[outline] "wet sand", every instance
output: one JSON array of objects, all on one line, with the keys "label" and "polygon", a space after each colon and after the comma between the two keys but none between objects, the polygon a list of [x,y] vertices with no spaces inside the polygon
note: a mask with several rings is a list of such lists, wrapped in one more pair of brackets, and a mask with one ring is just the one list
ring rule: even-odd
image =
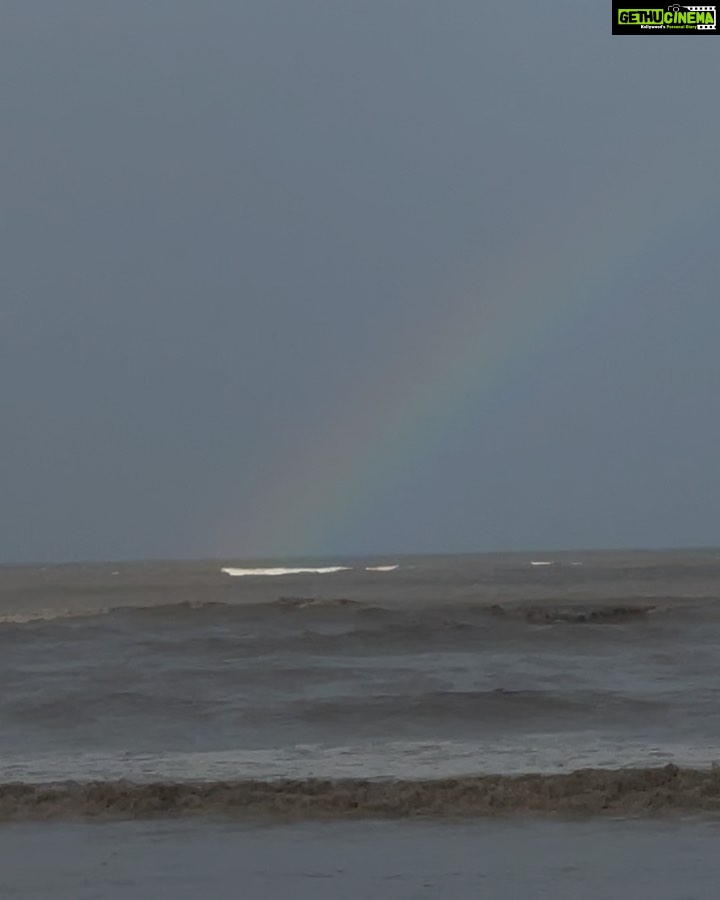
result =
[{"label": "wet sand", "polygon": [[261,828],[194,820],[95,825],[39,824],[0,827],[0,897],[28,900],[116,900],[141,897],[156,900],[238,900],[369,900],[468,900],[475,897],[512,900],[716,900],[720,873],[717,851],[720,825],[705,821],[626,822],[597,820],[583,822],[493,821],[457,824],[374,822],[308,823]]}]

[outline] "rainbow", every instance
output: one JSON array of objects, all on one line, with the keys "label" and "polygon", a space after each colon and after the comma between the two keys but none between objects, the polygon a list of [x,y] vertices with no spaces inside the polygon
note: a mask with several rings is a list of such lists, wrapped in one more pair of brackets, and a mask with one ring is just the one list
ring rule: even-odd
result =
[{"label": "rainbow", "polygon": [[307,447],[289,447],[271,483],[261,485],[250,507],[234,510],[218,530],[215,552],[225,556],[270,556],[314,554],[331,544],[334,533],[372,509],[412,456],[423,454],[452,427],[465,408],[489,397],[506,374],[522,366],[562,325],[598,302],[598,290],[646,249],[685,227],[686,221],[717,200],[718,190],[700,178],[684,180],[681,174],[667,181],[667,159],[630,167],[622,183],[607,184],[594,191],[571,213],[556,209],[532,241],[520,249],[506,270],[478,278],[472,288],[438,307],[435,317],[422,323],[371,372],[338,414],[337,410]]}]

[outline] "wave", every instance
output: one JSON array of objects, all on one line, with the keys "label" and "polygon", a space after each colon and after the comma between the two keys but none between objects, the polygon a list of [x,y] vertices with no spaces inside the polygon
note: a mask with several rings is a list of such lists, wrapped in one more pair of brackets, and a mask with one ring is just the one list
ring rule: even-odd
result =
[{"label": "wave", "polygon": [[[668,713],[667,702],[641,696],[629,696],[610,691],[517,690],[491,687],[485,690],[437,689],[435,683],[410,671],[396,671],[393,687],[364,695],[359,693],[364,673],[360,667],[346,670],[346,677],[354,676],[355,688],[327,699],[294,695],[298,682],[321,693],[326,686],[326,674],[316,667],[279,666],[274,681],[264,672],[200,675],[184,681],[179,673],[174,684],[162,683],[156,688],[135,684],[110,689],[87,682],[80,688],[49,687],[28,697],[17,690],[7,692],[3,704],[4,722],[24,727],[67,730],[123,720],[128,728],[161,716],[161,728],[196,728],[202,723],[214,722],[221,730],[227,722],[246,729],[287,728],[285,733],[335,742],[348,732],[380,740],[389,734],[402,739],[424,738],[442,728],[464,739],[481,738],[491,734],[507,736],[550,727],[556,729],[609,728],[626,723],[635,724],[639,717],[650,724],[664,721]],[[268,701],[266,684],[274,693]]]},{"label": "wave", "polygon": [[268,605],[278,608],[295,610],[307,608],[326,609],[331,609],[347,607],[358,607],[364,605],[357,601],[344,598],[321,598],[313,597],[309,598],[297,597],[281,597],[276,601]]},{"label": "wave", "polygon": [[558,606],[544,605],[522,606],[504,606],[499,603],[487,607],[487,611],[495,616],[512,619],[523,619],[528,622],[534,624],[615,624],[630,620],[635,620],[645,617],[658,609],[654,605],[578,605]]},{"label": "wave", "polygon": [[661,612],[676,615],[718,612],[717,601],[678,606],[637,603],[591,603],[563,604],[545,603],[527,604],[475,601],[428,605],[414,607],[407,603],[375,601],[371,603],[344,597],[310,596],[281,596],[276,599],[246,602],[194,599],[171,602],[169,598],[153,603],[90,607],[59,607],[0,613],[0,625],[28,625],[111,616],[137,616],[159,618],[170,618],[187,615],[232,618],[267,616],[283,612],[339,612],[348,617],[360,617],[365,624],[371,616],[377,618],[377,627],[392,630],[408,629],[408,637],[416,631],[430,629],[434,632],[449,629],[470,631],[479,628],[486,632],[492,621],[510,624],[522,622],[533,625],[565,625],[569,624],[608,625],[638,622]]},{"label": "wave", "polygon": [[283,567],[267,568],[258,568],[250,569],[226,567],[220,570],[227,575],[238,577],[247,576],[276,576],[300,574],[330,574],[345,571],[350,571],[352,567],[342,566],[328,566],[312,568],[310,567],[288,568]]},{"label": "wave", "polygon": [[581,561],[571,561],[568,563],[564,563],[554,560],[535,560],[530,562],[530,566],[549,566],[558,567],[563,565],[567,565],[575,567],[578,566],[582,566],[584,563]]},{"label": "wave", "polygon": [[190,783],[254,779],[271,780],[304,780],[321,777],[334,780],[350,778],[412,780],[442,779],[486,775],[561,774],[582,769],[633,769],[672,764],[683,768],[708,769],[717,763],[718,744],[706,742],[652,744],[644,740],[602,738],[588,732],[564,733],[560,743],[556,734],[533,732],[509,738],[496,735],[469,741],[427,739],[363,741],[350,744],[307,743],[260,748],[213,750],[132,752],[123,751],[52,753],[4,753],[0,762],[0,783],[28,783],[41,784],[67,782],[130,781],[137,783],[180,782]]},{"label": "wave", "polygon": [[23,612],[17,611],[0,613],[0,625],[21,625],[54,621],[57,620],[89,618],[108,615],[115,611],[112,607],[101,607],[93,609],[71,608],[42,609]]},{"label": "wave", "polygon": [[388,727],[403,727],[412,730],[429,725],[439,726],[443,723],[454,727],[461,723],[466,733],[483,732],[490,727],[515,730],[519,726],[525,730],[533,721],[541,728],[550,720],[556,725],[561,721],[572,723],[574,727],[601,720],[606,726],[609,722],[636,721],[640,713],[647,718],[654,713],[661,716],[667,711],[662,703],[646,698],[626,696],[609,691],[514,690],[501,688],[482,690],[425,690],[421,693],[382,693],[360,697],[296,703],[292,711],[293,719],[303,721],[317,727],[340,725],[361,727],[364,733],[380,733]]},{"label": "wave", "polygon": [[226,609],[242,609],[242,606],[220,601],[189,600],[187,601],[159,603],[144,605],[124,605],[87,608],[80,607],[70,608],[64,607],[40,609],[21,612],[17,611],[0,613],[0,625],[20,625],[69,620],[98,618],[119,614],[165,615],[186,612]]},{"label": "wave", "polygon": [[242,819],[278,819],[282,820],[437,817],[493,817],[505,815],[627,816],[633,817],[704,812],[720,813],[720,769],[683,769],[671,764],[658,768],[606,770],[584,769],[565,774],[489,775],[427,780],[413,779],[358,779],[226,780],[192,783],[172,781],[144,783],[125,781],[68,782],[37,784],[11,783],[0,784],[0,820],[11,821],[79,818],[99,820],[183,816],[229,816]]},{"label": "wave", "polygon": [[[243,568],[225,567],[221,569],[222,573],[236,577],[251,576],[277,576],[301,574],[331,574],[348,571],[354,571],[353,567],[347,566],[324,566],[322,567],[297,567]],[[385,573],[397,570],[400,565],[393,565],[369,566],[364,567],[364,571],[371,572]]]}]

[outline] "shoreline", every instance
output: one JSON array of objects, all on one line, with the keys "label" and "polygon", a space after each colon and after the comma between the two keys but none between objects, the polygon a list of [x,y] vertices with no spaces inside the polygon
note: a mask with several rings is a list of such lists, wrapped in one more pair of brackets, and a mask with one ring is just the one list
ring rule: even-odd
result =
[{"label": "shoreline", "polygon": [[247,820],[308,820],[446,818],[489,818],[507,816],[553,817],[558,816],[621,816],[631,818],[720,812],[720,768],[701,769],[681,768],[671,764],[661,767],[626,769],[582,769],[566,774],[483,775],[436,779],[294,779],[139,783],[125,780],[88,782],[10,783],[0,784],[0,822],[59,820],[130,820],[163,817],[216,817]]}]

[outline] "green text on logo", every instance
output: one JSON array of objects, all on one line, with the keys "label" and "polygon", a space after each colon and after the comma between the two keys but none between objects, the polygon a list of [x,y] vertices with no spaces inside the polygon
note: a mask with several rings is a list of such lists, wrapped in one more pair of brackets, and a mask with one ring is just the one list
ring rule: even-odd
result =
[{"label": "green text on logo", "polygon": [[647,8],[643,9],[618,9],[618,23],[625,25],[667,25],[681,27],[695,27],[699,25],[716,25],[713,11],[666,11],[660,8]]}]

